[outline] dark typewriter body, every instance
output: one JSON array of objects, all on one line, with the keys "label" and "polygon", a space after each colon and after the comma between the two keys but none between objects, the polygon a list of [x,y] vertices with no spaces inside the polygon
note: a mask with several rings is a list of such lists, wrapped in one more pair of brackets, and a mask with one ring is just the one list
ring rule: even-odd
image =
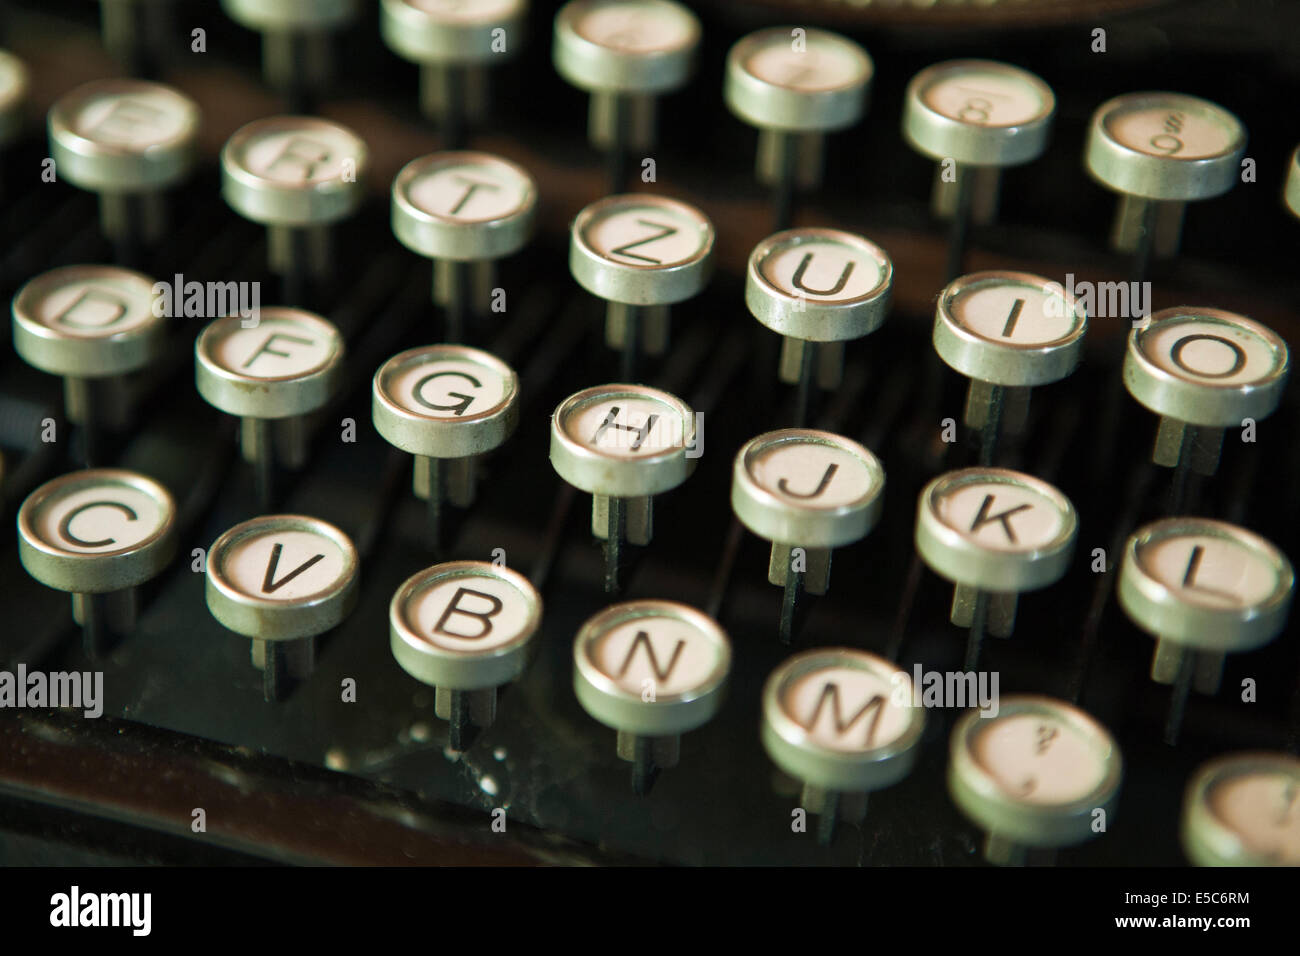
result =
[{"label": "dark typewriter body", "polygon": [[[138,626],[92,666],[85,661],[65,594],[41,586],[21,567],[11,526],[20,504],[39,484],[80,467],[58,380],[25,364],[0,334],[0,440],[7,539],[0,551],[0,665],[104,671],[104,716],[41,709],[0,711],[0,862],[21,863],[653,863],[727,865],[978,865],[980,833],[954,806],[945,782],[954,712],[931,712],[915,768],[901,783],[874,794],[863,826],[843,826],[828,847],[789,825],[798,790],[779,776],[758,740],[764,679],[793,650],[825,646],[864,648],[911,669],[960,670],[964,637],[947,619],[951,586],[918,562],[913,538],[917,492],[936,473],[974,463],[976,447],[960,423],[964,381],[935,363],[930,334],[949,236],[927,206],[933,166],[899,137],[904,86],[922,67],[968,55],[1019,64],[1047,80],[1058,98],[1054,133],[1042,159],[1005,173],[996,223],[972,229],[964,270],[1015,269],[1060,280],[1125,281],[1130,262],[1105,244],[1114,196],[1089,179],[1080,161],[1089,117],[1103,99],[1140,89],[1171,89],[1204,97],[1233,110],[1247,128],[1258,179],[1188,209],[1179,256],[1152,265],[1152,309],[1195,303],[1247,314],[1296,344],[1300,227],[1279,198],[1297,134],[1293,106],[1300,97],[1300,8],[1268,2],[889,5],[699,2],[703,39],[693,80],[660,103],[655,182],[630,187],[695,203],[717,225],[716,272],[704,293],[673,309],[671,349],[639,367],[640,380],[680,396],[704,416],[703,455],[688,482],[658,499],[655,541],[636,555],[624,597],[672,598],[713,614],[732,639],[733,667],[722,711],[683,739],[680,763],[637,797],[609,730],[584,713],[573,693],[573,635],[607,603],[583,494],[563,483],[547,461],[551,412],[570,393],[619,378],[617,357],[602,342],[600,304],[570,277],[567,227],[580,208],[608,193],[604,161],[586,141],[586,96],[557,77],[549,56],[554,4],[537,0],[521,54],[492,73],[492,112],[467,145],[520,163],[540,187],[536,236],[499,266],[507,310],[473,319],[466,340],[510,362],[522,381],[517,433],[487,459],[476,505],[453,518],[449,557],[491,561],[497,549],[542,592],[545,616],[529,670],[502,696],[496,720],[462,755],[450,755],[431,692],[397,667],[388,646],[388,603],[401,581],[432,562],[423,540],[423,508],[410,492],[410,457],[387,445],[371,425],[371,376],[389,355],[440,339],[441,319],[429,298],[429,263],[398,245],[389,226],[389,186],[403,163],[441,148],[438,132],[417,112],[415,68],[382,46],[371,7],[336,39],[336,78],[316,109],[356,130],[371,149],[366,203],[335,231],[334,267],[315,304],[347,338],[344,379],[335,401],[313,419],[309,461],[280,487],[279,512],[315,515],[345,530],[362,556],[356,609],[319,643],[314,674],[281,703],[265,704],[246,642],[212,619],[191,553],[260,511],[234,425],[195,392],[193,339],[212,316],[172,319],[166,359],[130,380],[131,422],[103,434],[99,462],[150,474],[178,499],[178,558],[142,590]],[[1184,788],[1195,768],[1214,755],[1247,750],[1293,751],[1300,740],[1300,643],[1288,632],[1255,652],[1229,656],[1219,695],[1192,695],[1177,746],[1161,740],[1170,690],[1148,679],[1152,641],[1116,606],[1114,564],[1126,534],[1168,511],[1172,472],[1150,462],[1157,418],[1124,394],[1117,375],[1129,327],[1125,319],[1093,318],[1080,367],[1064,381],[1035,390],[1025,433],[999,450],[998,462],[1057,484],[1079,509],[1078,551],[1061,583],[1023,598],[1013,638],[986,641],[981,667],[999,673],[1001,693],[1036,692],[1075,702],[1113,732],[1125,759],[1115,823],[1103,837],[1060,851],[1059,865],[1185,865],[1177,831]],[[818,398],[809,423],[860,441],[883,461],[887,478],[881,522],[862,542],[837,550],[831,591],[809,604],[792,648],[775,639],[782,592],[767,582],[767,543],[738,527],[728,502],[734,453],[750,437],[791,422],[792,389],[775,381],[778,340],[747,313],[742,289],[748,252],[772,230],[771,196],[753,180],[754,134],[720,99],[726,49],[752,28],[803,21],[854,37],[876,61],[865,120],[828,139],[824,185],[797,200],[793,221],[866,235],[894,258],[893,306],[882,329],[849,345],[843,384]],[[266,270],[265,232],[222,202],[218,152],[237,126],[284,109],[261,82],[255,35],[229,22],[216,2],[177,2],[157,78],[191,95],[204,110],[198,167],[169,197],[167,238],[137,261],[154,278],[261,282],[263,305],[279,304],[279,281]],[[32,276],[59,265],[114,261],[91,193],[41,179],[45,112],[67,89],[120,71],[101,49],[95,5],[81,0],[7,0],[3,43],[31,67],[29,127],[4,153],[0,291],[6,302]],[[1292,387],[1249,445],[1228,436],[1217,475],[1191,478],[1182,513],[1220,517],[1265,535],[1293,559],[1300,556],[1300,390]],[[1105,548],[1113,570],[1093,572],[1092,549]],[[40,440],[44,419],[59,421],[58,442]],[[958,420],[958,442],[941,440],[943,419]],[[207,52],[191,52],[191,30],[205,30]],[[1258,700],[1241,702],[1245,678],[1258,681]],[[1106,29],[1107,52],[1090,49],[1096,27]],[[195,807],[206,808],[206,832],[191,829]],[[356,680],[356,702],[339,699],[345,679]],[[493,809],[506,808],[506,832],[493,830]]]}]

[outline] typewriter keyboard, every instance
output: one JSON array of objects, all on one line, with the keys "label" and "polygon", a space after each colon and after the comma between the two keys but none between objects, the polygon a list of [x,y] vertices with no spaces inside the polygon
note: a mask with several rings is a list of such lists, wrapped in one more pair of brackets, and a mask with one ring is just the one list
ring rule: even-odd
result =
[{"label": "typewriter keyboard", "polygon": [[817,3],[542,0],[10,0],[0,42],[0,286],[12,309],[0,342],[0,502],[11,530],[0,554],[0,863],[655,863],[722,865],[1294,865],[1300,862],[1300,647],[1289,618],[1300,539],[1300,392],[1287,382],[1300,282],[1300,134],[1292,123],[1300,15],[1261,1],[1230,29],[1218,5]]}]

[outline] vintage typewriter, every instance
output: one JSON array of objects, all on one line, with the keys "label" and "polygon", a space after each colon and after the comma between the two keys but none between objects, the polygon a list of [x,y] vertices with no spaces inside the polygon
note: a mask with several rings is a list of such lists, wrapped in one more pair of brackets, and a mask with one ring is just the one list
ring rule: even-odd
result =
[{"label": "vintage typewriter", "polygon": [[1278,2],[790,0],[381,0],[5,0],[0,68],[0,283],[13,311],[0,350],[0,448],[7,537],[0,557],[0,860],[7,864],[210,863],[873,865],[1296,863],[1300,858],[1300,643],[1287,619],[1300,540],[1300,389],[1287,386],[1287,343],[1297,343],[1300,182],[1292,104],[1300,97],[1300,6]]}]

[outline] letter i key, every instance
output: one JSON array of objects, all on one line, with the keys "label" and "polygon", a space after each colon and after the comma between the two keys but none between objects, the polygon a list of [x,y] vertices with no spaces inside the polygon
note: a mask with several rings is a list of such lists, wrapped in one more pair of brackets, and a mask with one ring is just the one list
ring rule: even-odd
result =
[{"label": "letter i key", "polygon": [[307,680],[315,664],[315,638],[339,624],[355,607],[358,589],[358,555],[349,537],[336,527],[319,519],[300,515],[272,515],[251,519],[228,530],[209,547],[206,572],[206,601],[210,612],[225,628],[251,639],[251,663],[262,672],[264,700],[277,701],[286,698],[291,680]]},{"label": "letter i key", "polygon": [[730,641],[715,621],[690,606],[666,600],[639,600],[609,606],[585,622],[574,641],[574,690],[581,705],[598,722],[617,730],[617,756],[632,763],[632,789],[642,797],[650,792],[659,770],[671,768],[679,762],[681,735],[707,723],[721,707],[731,664]]},{"label": "letter i key", "polygon": [[979,272],[960,277],[940,292],[933,327],[933,345],[945,364],[970,378],[964,412],[964,423],[980,432],[980,465],[992,465],[1001,431],[1021,432],[1028,412],[1030,389],[1068,377],[1079,362],[1088,321],[1085,310],[1060,285],[1030,274],[1011,272]]},{"label": "letter i key", "polygon": [[520,677],[527,664],[542,615],[542,599],[526,578],[510,569],[483,562],[459,561],[436,565],[412,576],[398,588],[390,604],[390,646],[397,663],[412,677],[435,688],[435,710],[438,717],[449,721],[449,749],[459,752],[469,747],[471,727],[487,728],[494,722],[500,688]]},{"label": "letter i key", "polygon": [[611,594],[620,590],[624,543],[648,545],[653,533],[653,496],[678,487],[692,473],[699,450],[695,416],[685,403],[668,393],[643,386],[615,384],[588,388],[569,397],[558,406],[552,418],[550,461],[560,477],[581,490],[592,494],[592,532],[604,545],[604,589]]},{"label": "letter i key", "polygon": [[819,816],[818,841],[825,846],[832,841],[837,820],[861,824],[865,817],[869,793],[893,785],[907,776],[914,764],[925,725],[925,712],[916,699],[911,678],[893,663],[870,653],[844,648],[821,648],[790,657],[769,676],[762,693],[762,743],[770,758],[784,772],[802,782],[801,808]]},{"label": "letter i key", "polygon": [[986,626],[994,636],[1009,637],[1013,630],[1019,592],[1047,587],[1064,576],[1073,554],[1077,533],[1077,515],[1071,502],[1055,487],[1039,479],[1007,469],[981,467],[949,472],[932,480],[919,495],[915,535],[916,547],[923,560],[937,573],[955,583],[950,621],[969,630],[964,670],[975,671]]},{"label": "letter i key", "polygon": [[873,528],[881,512],[885,476],[881,464],[872,453],[855,441],[826,432],[800,429],[788,429],[761,434],[744,445],[735,457],[731,495],[732,508],[745,527],[772,542],[768,576],[770,582],[785,588],[778,636],[789,644],[796,629],[795,618],[800,593],[825,594],[829,584],[832,549],[859,541]]}]

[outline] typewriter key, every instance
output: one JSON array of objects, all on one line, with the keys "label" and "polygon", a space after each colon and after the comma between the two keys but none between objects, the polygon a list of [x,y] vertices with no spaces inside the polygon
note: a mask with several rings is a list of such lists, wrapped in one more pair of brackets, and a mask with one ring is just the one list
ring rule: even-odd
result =
[{"label": "typewriter key", "polygon": [[860,444],[832,433],[802,429],[788,429],[762,434],[746,443],[735,457],[731,494],[732,509],[747,529],[772,542],[768,581],[785,589],[778,637],[788,644],[794,635],[796,606],[802,591],[817,595],[827,593],[833,548],[858,542],[870,532],[880,515],[885,478],[883,468],[874,455]]},{"label": "typewriter key", "polygon": [[4,50],[0,50],[0,147],[6,146],[17,139],[22,131],[30,78],[26,65],[20,59]]},{"label": "typewriter key", "polygon": [[391,225],[396,238],[410,250],[433,260],[433,301],[446,312],[446,342],[460,342],[465,336],[465,319],[469,314],[482,315],[490,311],[496,260],[521,250],[532,235],[537,205],[537,187],[528,173],[516,164],[485,153],[449,152],[425,156],[408,163],[397,175],[392,186]]},{"label": "typewriter key", "polygon": [[194,162],[201,111],[191,99],[166,85],[114,78],[82,85],[59,99],[49,111],[48,126],[51,153],[59,176],[78,187],[99,194],[101,230],[117,247],[118,257],[131,262],[140,243],[154,244],[167,228],[162,193],[186,177]]},{"label": "typewriter key", "polygon": [[1284,200],[1288,209],[1296,216],[1300,216],[1300,148],[1293,152],[1289,165],[1284,190]]},{"label": "typewriter key", "polygon": [[165,348],[164,311],[151,278],[139,273],[111,266],[69,266],[52,269],[28,281],[15,295],[12,306],[14,348],[23,359],[40,370],[63,377],[66,418],[82,427],[83,457],[87,464],[95,463],[98,428],[106,424],[118,425],[126,415],[119,377],[139,370],[159,359]]},{"label": "typewriter key", "polygon": [[653,496],[681,485],[692,472],[699,453],[695,417],[689,406],[671,394],[644,386],[616,384],[585,389],[565,399],[552,416],[550,460],[558,475],[570,484],[593,495],[592,534],[603,541],[605,565],[604,587],[607,592],[619,591],[623,542],[646,546],[653,537]]},{"label": "typewriter key", "polygon": [[911,79],[905,96],[902,126],[903,137],[915,150],[938,161],[932,194],[932,210],[938,217],[953,220],[948,275],[949,281],[960,274],[969,223],[986,224],[995,217],[1001,169],[1036,160],[1046,149],[1056,102],[1051,89],[1038,76],[1012,65],[986,60],[956,60],[930,66]]},{"label": "typewriter key", "polygon": [[262,308],[258,319],[251,322],[235,315],[212,321],[197,338],[195,348],[197,389],[204,399],[218,409],[241,418],[240,444],[244,459],[255,467],[259,500],[262,508],[270,508],[274,500],[274,472],[277,448],[272,423],[280,420],[280,455],[287,466],[301,469],[307,457],[307,434],[303,416],[322,408],[334,394],[341,374],[345,343],[335,326],[318,316],[294,308]]},{"label": "typewriter key", "polygon": [[373,380],[372,417],[377,431],[391,444],[416,456],[414,487],[416,495],[427,501],[427,532],[433,552],[441,548],[443,501],[465,508],[474,501],[477,456],[500,446],[514,432],[519,416],[517,375],[509,366],[491,354],[463,346],[436,345],[408,350],[391,358],[379,368]]},{"label": "typewriter key", "polygon": [[332,71],[329,33],[341,30],[355,18],[361,6],[358,0],[220,0],[226,15],[243,27],[262,33],[263,76],[269,85],[287,97],[291,110],[301,111],[307,108],[307,97],[325,85]]},{"label": "typewriter key", "polygon": [[517,679],[525,668],[542,613],[541,598],[526,578],[514,571],[485,562],[461,561],[435,565],[410,577],[395,592],[389,610],[391,650],[398,664],[412,677],[435,688],[436,716],[449,722],[449,749],[460,752],[469,747],[471,725],[484,729],[494,723],[499,688]]},{"label": "typewriter key", "polygon": [[1129,336],[1123,368],[1124,382],[1129,392],[1140,404],[1161,416],[1152,458],[1159,465],[1210,475],[1217,470],[1225,427],[1245,427],[1247,421],[1266,417],[1278,407],[1289,369],[1288,345],[1267,327],[1241,316],[1218,309],[1177,307],[1155,313]]},{"label": "typewriter key", "polygon": [[1189,861],[1198,866],[1300,866],[1300,759],[1287,753],[1241,753],[1218,758],[1201,767],[1187,786],[1180,836]]},{"label": "typewriter key", "polygon": [[1234,525],[1205,518],[1174,517],[1147,524],[1129,537],[1124,549],[1118,585],[1119,602],[1134,624],[1155,636],[1157,642],[1151,670],[1153,681],[1174,685],[1165,737],[1171,745],[1176,742],[1187,698],[1193,683],[1201,693],[1213,694],[1218,692],[1226,653],[1251,651],[1266,644],[1284,629],[1292,598],[1295,575],[1288,559],[1266,540]]},{"label": "typewriter key", "polygon": [[842,377],[845,342],[871,334],[884,322],[890,301],[893,273],[891,260],[884,250],[861,237],[831,229],[805,228],[778,233],[762,241],[751,253],[747,267],[745,297],[748,309],[760,323],[784,336],[778,374],[781,381],[798,386],[794,423],[802,428],[809,414],[813,378],[824,389],[837,389]]},{"label": "typewriter key", "polygon": [[712,619],[690,606],[666,600],[640,600],[611,605],[585,622],[574,641],[574,689],[580,705],[597,721],[617,731],[617,756],[632,763],[632,790],[638,795],[649,794],[659,770],[674,767],[679,761],[681,735],[707,723],[721,707],[731,662],[731,646],[726,634]]},{"label": "typewriter key", "polygon": [[631,152],[649,153],[655,145],[656,97],[682,88],[691,76],[701,35],[699,20],[685,5],[667,0],[573,0],[560,9],[554,21],[553,62],[558,73],[573,86],[590,92],[589,139],[596,148],[605,150],[609,158],[609,191],[618,193],[625,187],[627,155]]},{"label": "typewriter key", "polygon": [[712,222],[696,208],[678,201],[659,197],[631,194],[604,198],[584,208],[572,223],[569,263],[572,276],[586,290],[607,301],[605,335],[608,346],[622,351],[622,376],[635,381],[635,366],[639,348],[651,355],[662,355],[668,348],[670,305],[693,297],[705,287],[712,272],[712,257],[715,234]]},{"label": "typewriter key", "polygon": [[871,58],[857,43],[836,34],[816,29],[778,27],[762,30],[742,38],[728,53],[723,96],[729,109],[743,121],[759,129],[756,170],[759,181],[775,188],[775,229],[780,230],[789,227],[794,189],[813,189],[822,179],[824,134],[854,125],[864,114],[874,68]]},{"label": "typewriter key", "polygon": [[1086,311],[1058,284],[1030,274],[1011,272],[982,272],[965,275],[946,287],[939,296],[933,328],[933,344],[940,357],[952,369],[970,378],[964,412],[964,422],[981,434],[980,464],[992,465],[1001,431],[1016,433],[1023,429],[1032,387],[1058,381],[1069,375],[1080,361],[1087,322]]},{"label": "typewriter key", "polygon": [[134,628],[136,613],[136,587],[161,573],[175,556],[175,502],[165,487],[144,475],[117,469],[92,469],[64,475],[39,487],[23,502],[17,517],[19,558],[29,574],[46,586],[72,593],[73,618],[83,629],[83,647],[87,657],[94,658],[106,647],[108,634],[125,635]]},{"label": "typewriter key", "polygon": [[262,672],[264,697],[268,702],[283,699],[287,694],[289,679],[306,680],[314,667],[315,637],[338,625],[355,607],[358,587],[358,555],[350,539],[341,530],[319,519],[298,515],[277,515],[254,518],[233,527],[218,538],[207,551],[206,600],[209,611],[225,628],[251,639],[251,663]]},{"label": "typewriter key", "polygon": [[454,0],[382,0],[380,8],[380,32],[385,43],[394,53],[420,66],[420,100],[423,113],[438,124],[445,148],[460,148],[467,124],[481,119],[487,108],[488,94],[487,67],[515,55],[524,39],[528,0],[483,0],[469,5]]},{"label": "typewriter key", "polygon": [[983,853],[988,862],[998,865],[1024,865],[1027,849],[1071,846],[1087,841],[1110,826],[1123,773],[1122,754],[1109,732],[1089,715],[1067,703],[1040,695],[1003,696],[994,715],[972,709],[960,719],[952,731],[948,772],[948,792],[961,811],[987,833]]},{"label": "typewriter key", "polygon": [[865,817],[869,793],[898,783],[912,770],[925,724],[925,710],[918,704],[910,676],[890,662],[873,654],[845,648],[821,648],[790,657],[769,676],[763,689],[761,737],[765,751],[781,770],[803,783],[800,805],[805,811],[819,815],[818,840],[825,845],[831,842],[837,820],[861,824]]},{"label": "typewriter key", "polygon": [[320,279],[330,274],[328,226],[353,214],[364,200],[364,177],[369,164],[366,144],[347,128],[326,120],[297,115],[259,119],[237,130],[226,143],[221,154],[223,199],[242,217],[267,226],[270,269],[285,278],[285,300],[301,306],[305,277]]},{"label": "typewriter key", "polygon": [[1246,145],[1246,130],[1232,113],[1208,101],[1174,92],[1132,93],[1106,101],[1094,113],[1085,150],[1085,164],[1092,178],[1121,196],[1111,236],[1112,247],[1135,254],[1134,279],[1143,280],[1150,256],[1171,257],[1177,251],[1186,201],[1209,199],[1227,192],[1237,182]]},{"label": "typewriter key", "polygon": [[1050,586],[1063,576],[1071,560],[1077,535],[1077,517],[1072,503],[1054,486],[1031,476],[1006,469],[983,467],[947,472],[928,483],[919,496],[915,534],[917,550],[930,569],[955,583],[951,615],[952,624],[970,628],[964,669],[975,670],[985,629],[997,637],[1009,637],[1013,630],[1019,592]]}]

